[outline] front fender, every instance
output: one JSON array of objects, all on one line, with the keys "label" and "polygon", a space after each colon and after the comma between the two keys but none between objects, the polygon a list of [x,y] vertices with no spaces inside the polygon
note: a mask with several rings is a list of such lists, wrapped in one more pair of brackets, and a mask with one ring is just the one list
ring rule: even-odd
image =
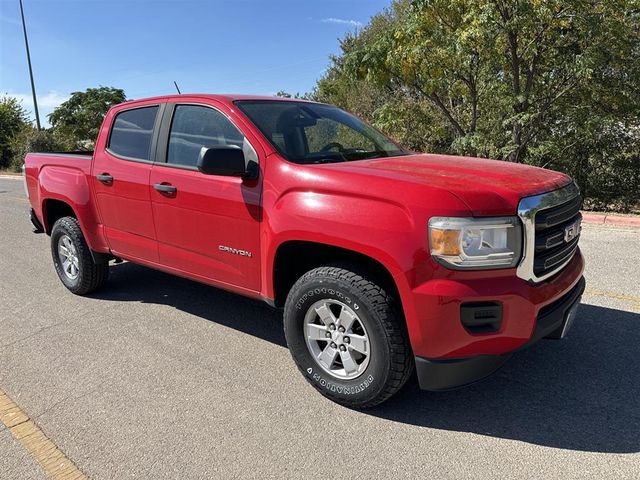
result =
[{"label": "front fender", "polygon": [[410,213],[402,206],[376,198],[329,192],[290,191],[277,201],[270,211],[268,219],[272,237],[268,243],[271,250],[267,252],[267,259],[274,257],[278,246],[283,242],[291,240],[310,241],[339,247],[356,251],[374,258],[391,270],[401,271],[410,266],[414,254],[412,245],[416,245],[416,229]]},{"label": "front fender", "polygon": [[330,192],[311,192],[300,190],[293,190],[280,197],[268,211],[266,218],[265,241],[266,250],[263,254],[264,263],[262,283],[265,287],[263,295],[268,298],[275,298],[274,280],[272,273],[278,248],[284,243],[290,241],[307,241],[347,249],[372,258],[385,267],[394,279],[400,293],[411,291],[406,273],[412,271],[414,263],[426,255],[426,229],[417,229],[409,210],[398,204],[369,196]]}]

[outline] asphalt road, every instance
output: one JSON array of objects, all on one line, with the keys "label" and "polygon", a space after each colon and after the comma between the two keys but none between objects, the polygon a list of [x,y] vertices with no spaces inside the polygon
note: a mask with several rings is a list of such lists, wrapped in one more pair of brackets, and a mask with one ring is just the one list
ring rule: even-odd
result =
[{"label": "asphalt road", "polygon": [[[580,478],[640,478],[640,231],[585,225],[581,245],[587,259],[587,291],[576,323],[565,341],[545,341],[517,355],[494,376],[469,388],[437,394],[418,391],[415,381],[385,405],[364,412],[348,410],[321,397],[298,373],[285,347],[280,313],[264,304],[128,263],[114,266],[107,289],[88,298],[75,297],[62,286],[53,269],[47,236],[31,234],[26,214],[28,206],[19,181],[0,178],[0,386],[87,476],[100,479],[163,478]],[[43,471],[0,423],[0,479],[44,478]]]}]

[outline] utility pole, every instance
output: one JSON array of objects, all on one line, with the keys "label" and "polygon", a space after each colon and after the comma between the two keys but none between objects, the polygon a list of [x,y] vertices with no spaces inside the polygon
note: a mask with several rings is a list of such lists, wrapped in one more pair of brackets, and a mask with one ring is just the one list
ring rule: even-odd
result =
[{"label": "utility pole", "polygon": [[22,0],[19,0],[22,22],[25,44],[28,64],[30,77],[31,87],[32,91],[36,123],[38,130],[41,130],[41,127],[37,102],[36,92],[35,87],[32,68],[26,26],[24,15]]}]

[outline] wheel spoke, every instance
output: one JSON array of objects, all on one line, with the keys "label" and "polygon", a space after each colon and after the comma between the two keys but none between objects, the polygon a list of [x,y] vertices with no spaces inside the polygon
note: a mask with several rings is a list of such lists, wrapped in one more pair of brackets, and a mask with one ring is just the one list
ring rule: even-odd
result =
[{"label": "wheel spoke", "polygon": [[79,258],[76,247],[72,240],[66,235],[62,235],[58,241],[58,258],[61,265],[61,268],[67,278],[73,280],[78,276],[80,271]]},{"label": "wheel spoke", "polygon": [[311,340],[323,340],[327,341],[326,332],[328,331],[324,325],[308,324],[307,327],[307,337]]},{"label": "wheel spoke", "polygon": [[343,307],[340,313],[340,315],[337,321],[338,325],[342,326],[348,332],[357,317],[346,308]]},{"label": "wheel spoke", "polygon": [[330,369],[334,362],[338,352],[338,350],[334,348],[329,344],[328,344],[318,357],[318,361],[323,364],[326,368]]},{"label": "wheel spoke", "polygon": [[332,376],[341,379],[355,379],[364,373],[369,365],[371,354],[367,329],[358,312],[353,310],[353,307],[333,298],[321,298],[309,306],[304,320],[303,333],[307,348],[312,357],[320,368]]},{"label": "wheel spoke", "polygon": [[356,372],[358,369],[358,365],[355,361],[350,352],[348,350],[344,351],[339,352],[342,362],[344,368],[346,373],[349,374]]},{"label": "wheel spoke", "polygon": [[65,257],[69,257],[70,253],[67,247],[61,244],[59,246],[59,254]]},{"label": "wheel spoke", "polygon": [[327,327],[332,324],[336,324],[336,319],[329,307],[327,303],[323,303],[323,304],[315,308],[316,313],[317,313],[321,320]]},{"label": "wheel spoke", "polygon": [[367,338],[365,336],[350,334],[349,337],[350,343],[350,347],[355,350],[365,355],[369,355],[369,347]]}]

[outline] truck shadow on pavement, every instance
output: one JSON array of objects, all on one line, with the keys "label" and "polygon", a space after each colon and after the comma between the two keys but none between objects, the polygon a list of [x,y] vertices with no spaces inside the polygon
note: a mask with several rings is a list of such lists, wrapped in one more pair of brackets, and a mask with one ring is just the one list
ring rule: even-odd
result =
[{"label": "truck shadow on pavement", "polygon": [[640,451],[640,314],[583,304],[573,326],[564,341],[544,340],[528,349],[516,354],[493,376],[466,388],[437,393],[420,391],[415,381],[386,403],[367,412],[373,415],[398,422],[438,429],[468,432],[559,448],[592,452],[629,453]]},{"label": "truck shadow on pavement", "polygon": [[213,287],[151,269],[131,263],[126,262],[121,264],[111,265],[108,283],[104,289],[91,295],[92,298],[116,301],[131,301],[156,304],[169,305],[179,310],[227,327],[262,339],[286,348],[286,343],[282,326],[282,313],[260,301],[254,300]]},{"label": "truck shadow on pavement", "polygon": [[[543,341],[527,350],[515,354],[499,372],[475,385],[447,392],[434,393],[420,391],[414,378],[404,389],[384,404],[360,413],[402,423],[430,428],[471,433],[522,441],[543,446],[591,452],[631,453],[640,451],[640,314],[583,304],[576,322],[564,341]],[[112,266],[108,287],[92,297],[112,301],[130,301],[170,305],[177,309],[281,346],[286,347],[281,321],[281,313],[265,304],[204,285],[128,263]]]}]

